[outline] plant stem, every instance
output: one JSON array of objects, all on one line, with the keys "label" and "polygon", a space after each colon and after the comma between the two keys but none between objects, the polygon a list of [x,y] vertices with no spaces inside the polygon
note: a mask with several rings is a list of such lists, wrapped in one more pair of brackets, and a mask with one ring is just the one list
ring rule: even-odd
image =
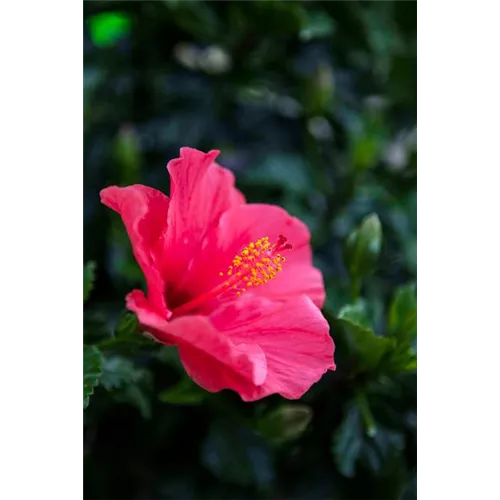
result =
[{"label": "plant stem", "polygon": [[377,427],[372,413],[370,409],[368,401],[365,393],[359,390],[356,394],[356,398],[357,402],[362,414],[366,429],[367,435],[371,437],[375,436],[377,432]]}]

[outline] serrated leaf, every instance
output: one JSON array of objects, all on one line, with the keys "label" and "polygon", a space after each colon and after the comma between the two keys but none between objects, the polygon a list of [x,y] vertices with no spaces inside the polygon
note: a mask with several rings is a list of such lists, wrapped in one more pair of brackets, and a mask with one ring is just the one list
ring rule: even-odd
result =
[{"label": "serrated leaf", "polygon": [[101,379],[101,384],[105,389],[111,393],[115,401],[128,403],[138,408],[144,418],[147,419],[151,417],[151,404],[149,395],[151,383],[151,375],[149,371],[143,368],[136,367],[133,362],[128,359],[121,356],[103,358],[103,371]]},{"label": "serrated leaf", "polygon": [[270,450],[259,436],[251,430],[232,421],[227,421],[216,421],[211,426],[202,448],[202,462],[217,478],[225,482],[246,486],[255,484],[262,489],[272,483],[274,475]]},{"label": "serrated leaf", "polygon": [[88,261],[84,266],[84,283],[83,296],[84,302],[87,300],[93,288],[94,283],[95,279],[95,275],[96,263],[92,261]]},{"label": "serrated leaf", "polygon": [[381,252],[382,244],[382,230],[379,218],[376,214],[371,214],[364,218],[359,227],[350,233],[345,242],[343,250],[344,256],[344,260],[351,276],[355,279],[359,279],[371,273],[375,270],[377,262]]},{"label": "serrated leaf", "polygon": [[83,392],[84,409],[88,407],[90,397],[93,393],[94,389],[98,384],[102,373],[102,356],[100,350],[95,346],[88,346],[84,345],[84,369],[83,378],[84,394]]},{"label": "serrated leaf", "polygon": [[395,341],[386,337],[381,337],[376,335],[373,330],[367,327],[359,306],[346,305],[340,310],[338,316],[338,321],[342,326],[345,334],[344,336],[350,353],[355,359],[360,370],[372,370],[379,367],[384,356],[393,349],[395,345]]},{"label": "serrated leaf", "polygon": [[101,380],[101,384],[106,390],[111,391],[122,387],[127,384],[134,383],[140,380],[141,374],[130,360],[120,356],[113,356],[111,357],[107,357],[103,359],[103,372]]},{"label": "serrated leaf", "polygon": [[163,402],[178,405],[193,405],[200,404],[209,394],[196,384],[190,378],[185,378],[175,386],[167,390],[163,391],[159,394],[159,400]]},{"label": "serrated leaf", "polygon": [[277,444],[298,438],[306,429],[312,419],[313,413],[310,407],[302,405],[283,405],[262,416],[257,423],[258,432],[268,441]]}]

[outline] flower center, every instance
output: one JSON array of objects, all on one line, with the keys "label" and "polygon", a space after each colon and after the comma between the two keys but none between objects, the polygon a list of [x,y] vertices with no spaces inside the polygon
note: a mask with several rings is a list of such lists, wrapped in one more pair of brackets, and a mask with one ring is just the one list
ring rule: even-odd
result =
[{"label": "flower center", "polygon": [[[241,253],[235,256],[225,275],[229,280],[225,282],[225,285],[232,288],[238,296],[252,286],[259,286],[264,284],[276,277],[277,273],[282,271],[282,265],[285,261],[285,257],[281,256],[280,252],[292,248],[291,244],[287,243],[287,239],[283,235],[279,235],[278,241],[272,245],[269,242],[269,238],[265,237],[251,243],[241,251]],[[220,272],[219,276],[223,277],[224,273]]]},{"label": "flower center", "polygon": [[275,243],[271,244],[268,237],[264,237],[250,244],[234,257],[226,273],[220,271],[219,276],[227,279],[209,291],[174,309],[173,316],[179,316],[197,308],[202,304],[211,299],[232,294],[239,296],[250,288],[260,286],[275,278],[282,269],[282,265],[287,260],[280,253],[284,251],[289,250],[293,247],[282,234]]}]

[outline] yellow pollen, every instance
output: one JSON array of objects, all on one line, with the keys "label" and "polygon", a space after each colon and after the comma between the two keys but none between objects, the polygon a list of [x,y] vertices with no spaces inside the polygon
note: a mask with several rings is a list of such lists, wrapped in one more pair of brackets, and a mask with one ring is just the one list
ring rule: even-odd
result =
[{"label": "yellow pollen", "polygon": [[248,287],[253,287],[262,285],[275,278],[282,268],[281,264],[285,262],[285,258],[279,252],[292,248],[284,236],[280,235],[277,241],[272,245],[267,236],[250,243],[237,254],[233,259],[226,273],[219,273],[219,276],[226,276],[229,278],[224,283],[224,288],[230,288],[235,291],[237,296],[239,296],[246,291]]}]

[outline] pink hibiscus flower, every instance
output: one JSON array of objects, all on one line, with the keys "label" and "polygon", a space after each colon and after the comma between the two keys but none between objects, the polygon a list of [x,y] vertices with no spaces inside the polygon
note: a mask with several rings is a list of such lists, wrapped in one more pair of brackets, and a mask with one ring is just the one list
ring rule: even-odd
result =
[{"label": "pink hibiscus flower", "polygon": [[234,187],[234,174],[214,163],[219,151],[205,153],[190,148],[182,148],[178,159],[171,160],[167,166],[171,180],[170,198],[159,191],[143,185],[120,187],[114,186],[101,190],[101,202],[120,214],[129,235],[135,257],[143,272],[147,283],[147,297],[141,290],[134,290],[126,296],[127,308],[135,313],[142,328],[161,343],[177,346],[181,362],[192,379],[207,391],[216,392],[226,389],[236,391],[244,401],[253,401],[277,392],[288,399],[298,399],[329,369],[335,369],[333,341],[329,334],[329,325],[320,311],[325,298],[322,274],[313,266],[309,231],[303,223],[277,206],[246,203],[243,195]]}]

